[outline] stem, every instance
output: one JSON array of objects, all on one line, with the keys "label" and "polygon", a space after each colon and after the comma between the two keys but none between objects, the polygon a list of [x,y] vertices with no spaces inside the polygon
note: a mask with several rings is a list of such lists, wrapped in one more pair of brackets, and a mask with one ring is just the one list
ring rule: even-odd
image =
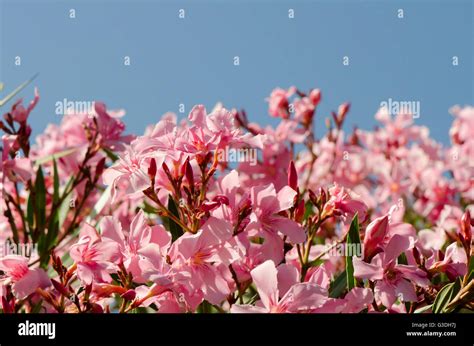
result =
[{"label": "stem", "polygon": [[144,194],[154,201],[159,207],[164,215],[162,216],[165,216],[171,219],[176,223],[179,225],[186,231],[194,234],[195,232],[194,232],[178,218],[172,213],[162,204],[157,195],[155,191],[146,190],[145,189]]},{"label": "stem", "polygon": [[468,303],[472,302],[472,298],[474,297],[474,280],[471,280],[467,285],[462,288],[451,302],[447,305],[446,309],[451,309],[456,307],[464,303]]}]

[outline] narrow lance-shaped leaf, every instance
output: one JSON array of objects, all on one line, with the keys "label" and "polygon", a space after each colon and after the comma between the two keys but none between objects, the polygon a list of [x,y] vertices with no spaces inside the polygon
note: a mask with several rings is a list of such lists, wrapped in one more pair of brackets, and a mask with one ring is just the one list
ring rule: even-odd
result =
[{"label": "narrow lance-shaped leaf", "polygon": [[444,310],[450,302],[457,294],[461,288],[461,279],[457,278],[455,282],[445,285],[438,293],[433,303],[432,308],[433,313],[439,313],[448,312]]},{"label": "narrow lance-shaped leaf", "polygon": [[92,221],[97,215],[101,213],[104,208],[110,200],[111,192],[112,185],[109,185],[103,192],[101,196],[97,202],[94,206],[91,212],[87,218],[87,222],[92,222]]},{"label": "narrow lance-shaped leaf", "polygon": [[54,187],[53,194],[53,203],[56,205],[59,199],[59,177],[56,160],[53,160],[53,189]]},{"label": "narrow lance-shaped leaf", "polygon": [[119,157],[111,150],[107,148],[103,148],[103,150],[106,154],[111,160],[113,162],[117,161]]},{"label": "narrow lance-shaped leaf", "polygon": [[70,197],[72,194],[72,192],[69,192],[69,194],[65,195],[67,193],[71,186],[74,179],[74,177],[71,177],[64,188],[62,194],[64,195],[62,198],[63,200],[59,208],[59,227],[61,228],[66,218],[71,206],[70,205],[71,201]]},{"label": "narrow lance-shaped leaf", "polygon": [[[180,237],[183,233],[183,231],[180,225],[176,223],[170,218],[166,218],[167,222],[168,229],[171,234],[173,242]],[[177,207],[171,195],[168,200],[168,209],[175,217],[179,218],[179,215]]]},{"label": "narrow lance-shaped leaf", "polygon": [[329,291],[329,297],[333,298],[337,298],[341,296],[341,295],[345,290],[347,286],[347,276],[346,271],[344,271],[331,283]]},{"label": "narrow lance-shaped leaf", "polygon": [[356,281],[354,277],[354,270],[352,258],[352,251],[360,247],[359,225],[357,212],[352,221],[347,235],[346,244],[346,250],[349,256],[346,256],[346,265],[347,285],[349,291],[356,286]]},{"label": "narrow lance-shaped leaf", "polygon": [[[16,88],[9,94],[7,96],[0,100],[0,107],[2,107],[4,105],[11,99],[16,95],[28,85],[40,74],[36,73],[35,75],[28,80],[24,82]],[[1,83],[1,87],[0,91],[3,90],[3,83]]]},{"label": "narrow lance-shaped leaf", "polygon": [[46,191],[44,177],[41,165],[39,166],[37,172],[36,178],[34,186],[35,192],[35,202],[34,209],[35,219],[36,233],[35,237],[41,236],[44,233],[46,218],[45,212],[46,208]]},{"label": "narrow lance-shaped leaf", "polygon": [[79,147],[75,147],[77,148],[72,148],[56,153],[37,159],[34,163],[38,166],[55,160],[69,155],[79,150]]},{"label": "narrow lance-shaped leaf", "polygon": [[53,160],[53,204],[55,207],[51,210],[51,214],[49,220],[47,231],[43,236],[41,253],[40,254],[40,264],[42,267],[46,267],[48,263],[49,259],[49,252],[55,245],[60,225],[59,218],[59,214],[60,208],[57,204],[59,200],[59,176],[56,162],[57,161]]},{"label": "narrow lance-shaped leaf", "polygon": [[27,203],[27,210],[26,215],[28,227],[31,233],[34,228],[34,189],[31,190],[28,196]]}]

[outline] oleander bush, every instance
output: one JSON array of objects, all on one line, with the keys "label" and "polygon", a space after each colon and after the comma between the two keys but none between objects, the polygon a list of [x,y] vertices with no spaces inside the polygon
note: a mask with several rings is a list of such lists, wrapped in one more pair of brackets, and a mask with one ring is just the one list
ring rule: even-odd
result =
[{"label": "oleander bush", "polygon": [[[415,124],[412,116],[405,111],[393,116],[383,107],[375,116],[380,125],[371,132],[356,128],[350,133],[343,132],[343,125],[351,116],[348,102],[329,115],[317,112],[322,93],[317,88],[306,93],[293,87],[288,90],[275,89],[268,99],[270,116],[280,118],[277,128],[250,123],[244,110],[228,110],[219,105],[209,113],[202,104],[194,107],[185,121],[168,112],[140,136],[126,134],[121,111],[110,111],[99,101],[89,114],[66,113],[59,124],[51,124],[33,142],[28,118],[34,117],[39,95],[25,108],[19,99],[0,122],[2,132],[0,241],[9,249],[30,249],[29,253],[3,251],[0,261],[1,310],[6,313],[23,312],[75,313],[80,312],[169,312],[372,313],[472,312],[474,308],[474,276],[472,250],[474,199],[474,107],[452,107],[453,123],[449,131],[451,142],[447,148],[430,137],[428,128]],[[314,133],[315,121],[326,123],[326,133]]]}]

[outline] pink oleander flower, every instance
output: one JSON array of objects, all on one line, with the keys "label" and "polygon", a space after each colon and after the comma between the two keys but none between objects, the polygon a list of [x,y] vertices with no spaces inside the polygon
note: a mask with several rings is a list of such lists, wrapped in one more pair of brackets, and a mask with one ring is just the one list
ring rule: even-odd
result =
[{"label": "pink oleander flower", "polygon": [[288,209],[293,206],[296,191],[288,186],[283,187],[277,194],[273,184],[265,186],[256,186],[251,189],[251,196],[253,211],[249,228],[257,229],[261,229],[271,235],[276,235],[278,231],[288,237],[288,240],[294,243],[300,243],[306,240],[306,235],[304,229],[297,222],[277,214]]},{"label": "pink oleander flower", "polygon": [[309,312],[323,305],[327,298],[327,294],[325,290],[315,283],[298,283],[288,288],[286,292],[280,292],[278,280],[278,271],[273,261],[268,260],[251,271],[251,276],[259,294],[260,300],[256,306],[250,305],[242,305],[236,304],[232,306],[231,312],[236,313],[284,313]]},{"label": "pink oleander flower", "polygon": [[35,107],[39,100],[39,93],[37,88],[34,89],[35,96],[26,109],[24,107],[22,103],[23,101],[24,100],[20,99],[16,102],[13,105],[10,112],[12,116],[13,120],[19,123],[26,123],[27,120],[31,112]]},{"label": "pink oleander flower", "polygon": [[222,177],[218,183],[217,190],[220,196],[226,196],[226,203],[220,203],[218,208],[212,211],[212,215],[219,219],[223,219],[235,225],[240,221],[240,228],[236,230],[239,233],[247,226],[250,220],[249,216],[251,208],[250,194],[246,193],[239,195],[239,191],[241,188],[240,184],[239,173],[235,170],[233,170],[226,175]]},{"label": "pink oleander flower", "polygon": [[288,98],[292,96],[295,92],[295,88],[293,87],[287,91],[283,89],[279,88],[274,89],[271,94],[269,98],[267,99],[269,103],[269,114],[274,117],[279,117],[285,119],[289,118],[289,112],[288,108],[289,106],[289,102]]},{"label": "pink oleander flower", "polygon": [[356,287],[351,290],[342,298],[330,298],[320,307],[312,311],[314,313],[357,313],[361,312],[364,308],[370,308],[370,304],[374,301],[374,297],[371,289],[367,288]]},{"label": "pink oleander flower", "polygon": [[364,202],[357,199],[351,191],[340,186],[336,184],[329,189],[330,198],[325,205],[323,212],[321,217],[323,218],[330,215],[341,216],[343,220],[351,220],[357,212],[360,224],[366,219],[367,207]]},{"label": "pink oleander flower", "polygon": [[124,144],[128,144],[134,138],[131,136],[122,135],[125,129],[125,125],[119,118],[124,115],[124,112],[118,111],[108,111],[105,104],[101,102],[95,102],[94,105],[99,133],[100,135],[99,141],[101,146],[116,151],[124,151]]},{"label": "pink oleander flower", "polygon": [[231,263],[240,258],[240,251],[232,241],[233,230],[229,222],[212,217],[204,223],[196,234],[186,233],[174,242],[171,247],[169,254],[172,261],[173,269],[177,271],[179,276],[185,275],[187,279],[187,283],[191,289],[202,291],[204,299],[208,300],[211,304],[219,304],[231,291],[232,281],[232,276],[228,268]]},{"label": "pink oleander flower", "polygon": [[451,279],[461,276],[465,275],[467,271],[467,258],[466,253],[463,248],[458,247],[456,243],[451,243],[446,249],[444,255],[441,260],[435,260],[435,254],[427,259],[425,266],[427,267],[429,272],[433,273],[437,273],[444,272]]},{"label": "pink oleander flower", "polygon": [[463,108],[456,106],[450,110],[455,118],[449,132],[451,137],[452,142],[459,144],[463,144],[470,141],[473,142],[472,134],[474,130],[474,107],[468,106]]},{"label": "pink oleander flower", "polygon": [[[117,245],[119,252],[116,256],[123,265],[132,275],[135,282],[144,282],[145,280],[142,276],[142,268],[146,265],[142,262],[146,261],[145,257],[140,253],[150,244],[156,244],[161,249],[167,249],[171,243],[171,236],[162,225],[148,226],[144,213],[141,209],[135,216],[132,221],[128,232],[124,232],[120,223],[111,216],[104,217],[101,221],[100,226],[102,233],[102,239],[103,243],[111,242]],[[167,255],[161,251],[162,257]]]},{"label": "pink oleander flower", "polygon": [[398,206],[392,206],[388,213],[380,217],[375,219],[367,226],[363,242],[363,259],[368,262],[377,254],[384,251],[393,236],[398,235],[411,239],[416,239],[417,237],[416,232],[413,226],[407,223],[399,222],[393,222],[393,217],[397,212]]},{"label": "pink oleander flower", "polygon": [[201,163],[207,155],[215,150],[224,148],[231,145],[235,146],[246,145],[244,144],[261,148],[262,144],[260,135],[253,136],[249,134],[244,135],[236,125],[235,116],[234,114],[221,107],[214,109],[212,113],[207,114],[205,107],[202,105],[196,105],[190,112],[188,118],[193,126],[183,131],[182,135],[176,138],[176,149],[184,153],[190,154],[195,156],[198,163]]},{"label": "pink oleander flower", "polygon": [[112,242],[102,242],[98,233],[90,224],[84,224],[79,235],[79,241],[72,245],[69,252],[71,257],[77,265],[77,276],[84,285],[90,285],[94,282],[111,282],[111,278],[108,272],[114,267],[113,263],[117,261],[119,252],[118,245]]},{"label": "pink oleander flower", "polygon": [[357,257],[353,256],[354,276],[361,279],[367,279],[375,282],[375,298],[378,304],[382,303],[387,308],[392,306],[399,297],[403,301],[418,301],[414,285],[425,287],[429,285],[429,281],[427,277],[427,273],[415,266],[407,265],[397,264],[397,259],[399,255],[414,247],[414,239],[412,238],[396,234],[390,240],[383,252],[379,253],[373,257],[369,264]]},{"label": "pink oleander flower", "polygon": [[0,277],[0,285],[11,285],[14,295],[19,299],[23,299],[34,292],[35,292],[36,288],[46,288],[51,285],[51,281],[45,271],[39,268],[30,269],[28,265],[29,260],[25,257],[17,255],[8,255],[0,258],[0,270],[4,272],[3,277]]},{"label": "pink oleander flower", "polygon": [[103,174],[104,181],[107,185],[111,185],[112,201],[113,203],[117,198],[120,191],[129,197],[134,197],[141,196],[144,190],[151,186],[151,181],[148,173],[148,169],[150,165],[151,158],[155,158],[157,166],[161,166],[164,158],[161,154],[139,155],[135,153],[132,142],[132,146],[126,148],[126,149],[115,164],[106,170]]},{"label": "pink oleander flower", "polygon": [[2,157],[0,161],[0,172],[4,172],[2,173],[3,179],[8,178],[10,181],[15,182],[19,181],[24,182],[28,181],[32,176],[33,169],[30,158],[18,157],[12,158],[9,156],[10,150],[18,151],[15,147],[18,145],[16,143],[17,137],[13,135],[3,135],[2,138],[3,147],[2,152]]},{"label": "pink oleander flower", "polygon": [[295,116],[295,120],[300,122],[306,126],[312,123],[315,110],[321,99],[321,93],[319,89],[315,89],[310,92],[309,96],[305,96],[297,99],[293,101],[294,107]]}]

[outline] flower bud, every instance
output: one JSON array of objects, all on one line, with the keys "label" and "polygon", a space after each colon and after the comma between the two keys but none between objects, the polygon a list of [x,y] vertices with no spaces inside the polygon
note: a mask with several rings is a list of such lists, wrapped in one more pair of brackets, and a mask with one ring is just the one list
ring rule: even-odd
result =
[{"label": "flower bud", "polygon": [[57,280],[51,279],[51,281],[55,289],[62,295],[68,298],[70,293],[68,289],[59,282]]},{"label": "flower bud", "polygon": [[299,222],[303,221],[303,220],[305,213],[305,201],[302,199],[299,203],[296,209],[295,218],[296,221]]},{"label": "flower bud", "polygon": [[213,201],[219,202],[221,204],[229,205],[229,198],[227,196],[223,195],[218,195],[213,198]]},{"label": "flower bud", "polygon": [[315,193],[310,189],[308,189],[308,193],[310,201],[315,205],[319,204],[318,203],[318,199]]},{"label": "flower bud", "polygon": [[469,247],[470,249],[470,245],[472,240],[471,218],[469,210],[466,210],[461,219],[461,230],[460,234],[462,238],[463,244],[466,248]]},{"label": "flower bud", "polygon": [[169,169],[169,168],[165,162],[163,162],[162,166],[163,170],[167,176],[170,182],[174,181],[173,180],[173,178]]},{"label": "flower bud", "polygon": [[[157,167],[155,158],[151,158],[150,163],[148,170],[148,175],[150,178],[152,182],[154,182],[157,171]],[[164,165],[166,164],[164,163],[163,163]]]},{"label": "flower bud", "polygon": [[194,189],[194,175],[192,167],[189,161],[189,158],[187,158],[183,166],[184,166],[184,174],[186,178],[191,189]]},{"label": "flower bud", "polygon": [[339,129],[342,125],[345,119],[345,117],[348,112],[350,108],[350,103],[347,103],[347,102],[339,106],[338,111],[337,117],[335,119],[336,124]]},{"label": "flower bud", "polygon": [[321,205],[325,205],[327,201],[327,194],[325,190],[321,187],[319,189],[319,198]]},{"label": "flower bud", "polygon": [[310,91],[309,97],[313,105],[316,107],[319,103],[321,99],[321,93],[320,89],[314,89]]},{"label": "flower bud", "polygon": [[388,230],[389,220],[388,214],[384,216],[377,218],[368,225],[366,230],[363,244],[364,246],[364,260],[369,261],[375,254],[379,252],[380,246],[386,235]]},{"label": "flower bud", "polygon": [[134,300],[136,296],[136,294],[135,290],[131,289],[129,289],[124,293],[120,296],[124,299],[130,301]]},{"label": "flower bud", "polygon": [[248,195],[243,197],[242,198],[239,203],[237,209],[238,209],[239,217],[239,218],[243,219],[250,215],[252,211],[252,203]]},{"label": "flower bud", "polygon": [[296,169],[293,161],[291,161],[289,165],[288,172],[288,184],[293,190],[297,191],[298,189],[298,177]]},{"label": "flower bud", "polygon": [[104,171],[105,163],[106,158],[104,156],[97,164],[95,174],[95,179],[98,179],[103,172]]}]

